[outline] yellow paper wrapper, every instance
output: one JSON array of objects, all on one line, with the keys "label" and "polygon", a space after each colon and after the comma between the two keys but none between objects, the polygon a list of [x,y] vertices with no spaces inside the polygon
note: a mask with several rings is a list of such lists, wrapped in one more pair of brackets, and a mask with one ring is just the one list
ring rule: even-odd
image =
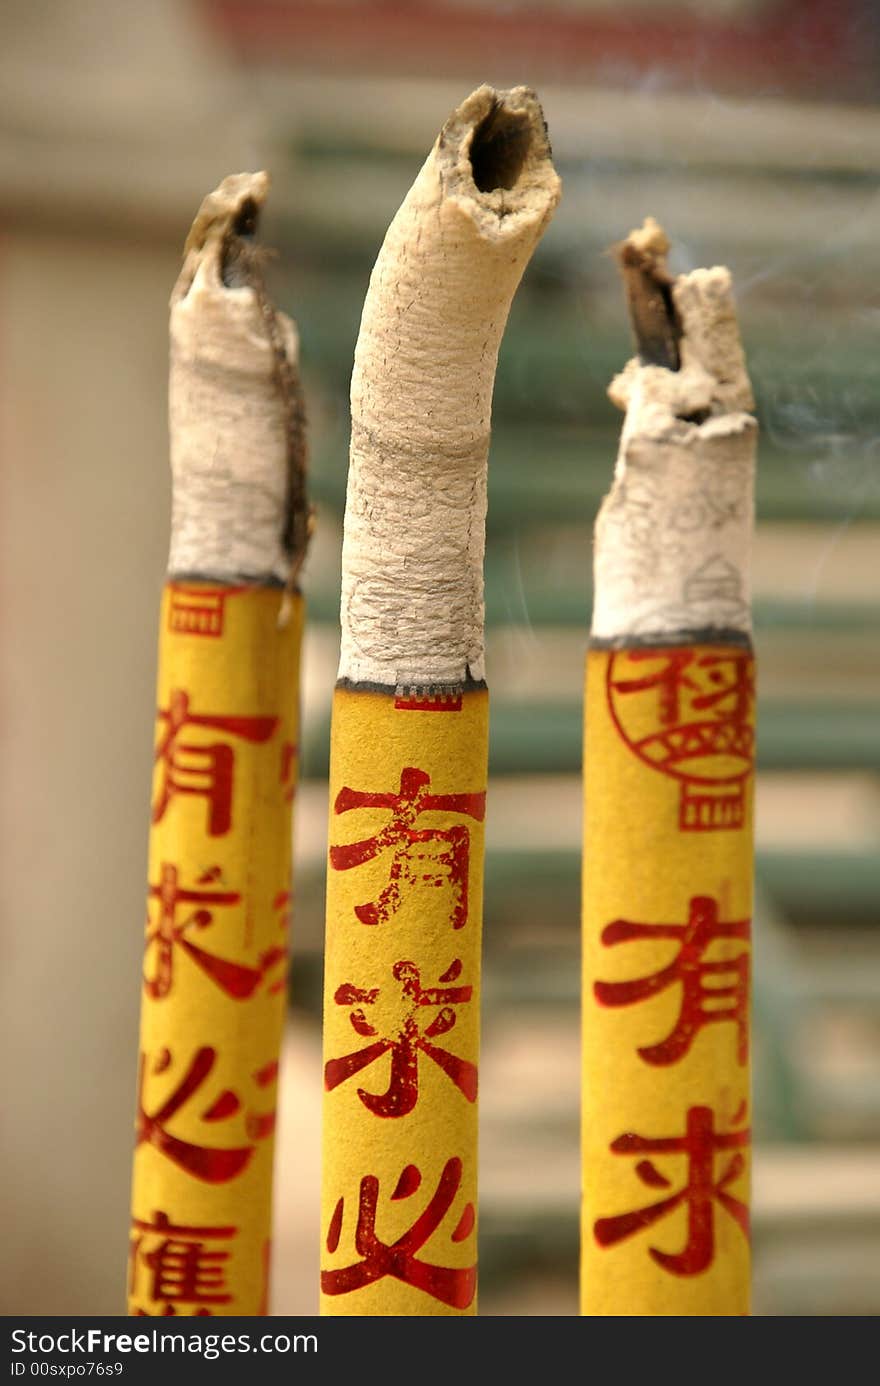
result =
[{"label": "yellow paper wrapper", "polygon": [[451,1315],[476,1312],[477,1072],[479,1053],[480,959],[488,717],[486,691],[468,691],[459,696],[396,698],[391,694],[338,688],[333,707],[324,1023],[324,1127],[321,1304],[323,1314],[360,1316]]},{"label": "yellow paper wrapper", "polygon": [[749,999],[753,856],[752,812],[754,719],[753,659],[747,648],[721,644],[589,652],[586,678],[584,868],[582,1313],[597,1316],[725,1316],[749,1313]]},{"label": "yellow paper wrapper", "polygon": [[289,623],[279,629],[280,589],[171,581],[164,590],[161,618],[157,716],[129,1270],[129,1312],[138,1315],[259,1315],[267,1312],[273,1149],[278,1058],[285,1003],[291,880],[291,810],[296,785],[298,721],[297,692],[302,603],[297,597]]}]

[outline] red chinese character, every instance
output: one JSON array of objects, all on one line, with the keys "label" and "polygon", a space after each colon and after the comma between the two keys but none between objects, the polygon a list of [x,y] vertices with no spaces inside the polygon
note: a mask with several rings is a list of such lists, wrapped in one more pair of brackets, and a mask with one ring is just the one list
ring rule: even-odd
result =
[{"label": "red chinese character", "polygon": [[[469,828],[462,824],[446,829],[416,829],[413,825],[422,813],[437,810],[466,815],[481,823],[485,815],[485,792],[466,794],[434,795],[427,793],[431,776],[416,767],[402,769],[399,793],[370,793],[343,787],[336,798],[334,812],[340,814],[359,808],[386,808],[392,811],[392,821],[374,837],[350,844],[330,847],[330,864],[336,870],[350,869],[373,859],[388,848],[393,849],[389,882],[376,901],[354,907],[355,913],[364,924],[373,925],[387,921],[401,906],[401,884],[441,886],[447,880],[451,883],[455,902],[451,921],[454,928],[464,927],[468,913]],[[426,853],[411,851],[415,845],[433,842],[447,843],[449,847],[434,860]]]},{"label": "red chinese character", "polygon": [[[205,1245],[212,1241],[228,1241],[236,1236],[235,1226],[190,1226],[173,1224],[165,1212],[157,1211],[152,1221],[132,1220],[132,1235],[129,1262],[129,1293],[137,1296],[140,1268],[149,1271],[146,1299],[153,1304],[164,1304],[160,1316],[177,1315],[176,1305],[199,1305],[193,1316],[210,1316],[212,1311],[204,1306],[225,1304],[233,1300],[225,1284],[226,1263],[230,1258],[230,1251]],[[149,1310],[136,1309],[136,1316],[149,1316]]]},{"label": "red chinese character", "polygon": [[[214,912],[205,908],[196,909],[181,920],[177,919],[178,905],[190,904],[230,905],[240,903],[242,897],[236,892],[180,888],[178,868],[172,864],[162,863],[159,883],[148,887],[148,899],[159,901],[158,921],[153,925],[148,912],[145,951],[155,946],[156,956],[154,976],[144,978],[147,995],[159,1000],[168,995],[172,985],[174,949],[178,946],[232,999],[247,999],[252,995],[264,977],[286,953],[282,947],[269,948],[259,959],[258,966],[254,967],[222,958],[197,946],[187,935],[195,929],[205,929],[213,923]],[[215,881],[220,874],[220,867],[212,867],[199,878],[199,886]]]},{"label": "red chinese character", "polygon": [[[747,1205],[726,1190],[743,1172],[746,1162],[740,1150],[749,1144],[749,1129],[716,1134],[714,1127],[714,1114],[709,1107],[695,1106],[688,1109],[686,1135],[675,1138],[648,1138],[629,1133],[621,1135],[610,1146],[611,1152],[630,1155],[653,1153],[683,1155],[688,1159],[687,1182],[682,1190],[647,1207],[620,1215],[598,1219],[594,1225],[594,1236],[601,1247],[609,1247],[650,1226],[684,1203],[688,1210],[688,1236],[682,1252],[671,1254],[651,1247],[648,1254],[665,1270],[680,1276],[699,1274],[710,1266],[714,1256],[714,1200],[720,1202],[748,1237],[749,1233],[749,1215]],[[640,1159],[635,1171],[643,1183],[654,1189],[671,1187],[671,1182],[649,1159]],[[718,1180],[714,1174],[715,1154],[735,1150]],[[741,1119],[741,1109],[734,1118],[734,1123]]]},{"label": "red chinese character", "polygon": [[[476,1265],[464,1268],[443,1267],[418,1259],[416,1254],[439,1227],[454,1203],[461,1184],[462,1161],[455,1156],[446,1162],[434,1194],[425,1208],[403,1235],[391,1244],[381,1241],[375,1229],[380,1183],[374,1175],[361,1178],[355,1246],[361,1260],[343,1268],[321,1272],[321,1286],[324,1293],[331,1295],[349,1293],[390,1275],[453,1308],[464,1311],[472,1302],[476,1286]],[[393,1202],[410,1196],[420,1187],[421,1173],[413,1164],[404,1168],[391,1198]],[[468,1201],[451,1235],[451,1240],[459,1244],[473,1232],[475,1221],[474,1206]],[[344,1211],[344,1198],[339,1198],[332,1216],[326,1241],[328,1251],[333,1253],[339,1245]]]},{"label": "red chinese character", "polygon": [[[260,980],[259,972],[219,958],[196,946],[185,935],[189,930],[207,928],[213,921],[213,911],[202,907],[193,911],[183,920],[177,920],[177,909],[180,904],[227,905],[239,903],[241,898],[237,892],[188,889],[180,888],[178,868],[170,863],[161,863],[159,884],[148,886],[148,901],[156,900],[159,904],[157,923],[152,923],[148,906],[145,946],[145,954],[155,945],[156,954],[154,974],[151,978],[144,974],[145,989],[150,998],[161,999],[168,995],[172,985],[174,948],[177,944],[231,996],[245,997],[250,995]],[[202,876],[200,883],[216,878],[216,868]]]},{"label": "red chinese character", "polygon": [[697,660],[697,668],[712,671],[699,682],[704,691],[695,695],[692,700],[692,707],[698,710],[712,709],[717,720],[741,723],[748,718],[755,695],[754,663],[739,650],[728,654],[713,654],[703,656]]},{"label": "red chinese character", "polygon": [[[261,1113],[252,1112],[248,1114],[246,1121],[247,1132],[255,1141],[264,1139],[273,1134],[276,1126],[276,1105],[273,1097],[273,1105],[267,1112]],[[254,1081],[261,1090],[272,1086],[276,1083],[279,1069],[278,1060],[271,1060],[252,1075]]]},{"label": "red chinese character", "polygon": [[[473,998],[471,985],[422,988],[420,971],[412,962],[399,961],[392,967],[392,975],[401,985],[402,1021],[393,1038],[382,1037],[374,1043],[341,1058],[329,1060],[325,1066],[325,1089],[330,1091],[391,1050],[390,1082],[386,1092],[374,1095],[360,1087],[357,1094],[368,1110],[382,1117],[404,1116],[414,1109],[418,1098],[418,1054],[420,1049],[443,1070],[469,1101],[476,1101],[478,1071],[474,1064],[429,1041],[453,1029],[457,1019],[453,1006],[469,1002]],[[366,1038],[379,1034],[367,1019],[362,1005],[374,1005],[380,993],[379,989],[368,990],[346,983],[337,988],[334,998],[338,1005],[357,1006],[348,1019],[356,1032]],[[456,982],[462,970],[461,960],[456,959],[438,980],[444,983]],[[439,1008],[438,1012],[423,1029],[421,1022],[427,1019],[425,1008]]]},{"label": "red chinese character", "polygon": [[658,715],[660,723],[666,726],[675,725],[682,719],[680,702],[683,689],[694,690],[698,685],[683,672],[693,662],[694,656],[690,649],[677,649],[660,652],[655,650],[629,649],[626,658],[632,663],[665,660],[662,667],[639,678],[613,680],[611,686],[620,693],[640,692],[657,688],[659,700]]},{"label": "red chinese character", "polygon": [[[256,1147],[252,1145],[228,1148],[205,1147],[177,1138],[167,1130],[167,1125],[181,1108],[199,1091],[213,1070],[217,1055],[213,1048],[205,1046],[197,1050],[184,1076],[171,1094],[151,1116],[143,1106],[143,1095],[146,1073],[146,1055],[141,1055],[138,1088],[138,1111],[135,1146],[148,1142],[188,1173],[208,1183],[221,1183],[236,1177],[248,1164]],[[241,1102],[234,1093],[227,1089],[201,1115],[202,1121],[211,1122],[231,1118],[241,1109]],[[172,1062],[169,1050],[162,1050],[151,1071],[156,1075],[167,1070]]]},{"label": "red chinese character", "polygon": [[221,740],[206,746],[180,740],[180,734],[188,727],[212,728],[255,744],[261,744],[269,740],[278,725],[279,718],[258,716],[221,716],[190,713],[190,697],[184,690],[175,689],[171,691],[168,709],[158,708],[158,720],[164,727],[155,750],[155,760],[164,764],[164,781],[152,809],[152,823],[161,821],[172,798],[179,794],[204,797],[208,804],[208,833],[212,836],[223,836],[231,826],[235,750]]},{"label": "red chinese character", "polygon": [[750,919],[719,923],[719,903],[711,897],[691,897],[687,924],[643,924],[620,919],[612,921],[602,932],[602,943],[608,946],[639,939],[677,939],[680,944],[678,953],[668,966],[647,977],[627,981],[594,983],[594,993],[599,1003],[608,1006],[624,1006],[655,996],[677,982],[682,986],[681,1009],[674,1029],[662,1042],[639,1048],[638,1053],[649,1063],[657,1065],[673,1064],[688,1052],[698,1031],[706,1024],[733,1020],[737,1030],[737,1062],[746,1063],[748,1050],[749,955],[746,948],[735,957],[705,962],[704,953],[718,939],[750,940]]}]

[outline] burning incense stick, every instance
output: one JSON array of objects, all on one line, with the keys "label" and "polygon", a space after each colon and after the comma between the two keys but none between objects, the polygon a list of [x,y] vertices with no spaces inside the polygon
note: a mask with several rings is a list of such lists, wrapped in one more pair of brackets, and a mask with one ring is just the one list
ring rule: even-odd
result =
[{"label": "burning incense stick", "polygon": [[664,265],[669,243],[650,219],[620,249],[639,352],[612,385],[609,396],[626,412],[614,484],[599,513],[595,543],[595,604],[586,679],[584,864],[584,1038],[582,1310],[587,1315],[718,1316],[748,1313],[749,1007],[754,700],[748,571],[752,524],[755,420],[727,269],[698,270],[671,280]]},{"label": "burning incense stick", "polygon": [[322,1312],[337,1315],[438,1315],[475,1312],[480,931],[487,758],[487,694],[484,679],[482,562],[491,399],[498,348],[515,288],[560,195],[540,107],[531,90],[481,87],[452,114],[387,234],[371,278],[356,353],[352,389],[352,441],[343,553],[341,662],[333,712],[325,996],[325,1071]]},{"label": "burning incense stick", "polygon": [[291,815],[297,767],[298,669],[302,607],[295,580],[305,552],[304,445],[295,327],[267,300],[253,236],[269,179],[264,173],[227,178],[203,203],[191,230],[171,304],[170,420],[173,508],[169,571],[161,608],[156,759],[153,793],[129,1282],[131,1314],[256,1315],[267,1312],[275,1091],[286,990],[291,854]]}]

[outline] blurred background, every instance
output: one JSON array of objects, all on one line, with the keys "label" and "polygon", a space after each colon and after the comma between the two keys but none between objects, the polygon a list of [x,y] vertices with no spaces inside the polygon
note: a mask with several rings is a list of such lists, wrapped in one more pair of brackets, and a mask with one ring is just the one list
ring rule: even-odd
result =
[{"label": "blurred background", "polygon": [[272,292],[300,326],[319,527],[306,569],[304,782],[297,803],[295,948],[278,1145],[274,1312],[311,1315],[317,1308],[321,960],[329,703],[338,652],[338,581],[352,355],[369,272],[385,229],[448,113],[478,83],[534,85],[543,103],[565,195],[514,302],[497,376],[487,555],[488,663],[493,699],[485,929],[481,1176],[481,1313],[576,1314],[578,1217],[580,701],[591,595],[591,523],[612,473],[620,421],[604,390],[633,349],[609,245],[652,213],[673,237],[675,271],[723,262],[732,269],[761,426],[754,609],[760,666],[756,933],[755,1312],[765,1315],[880,1314],[880,19],[872,0],[504,0],[314,0],[1,0],[0,22],[0,455],[2,459],[2,1013],[4,1107],[0,1311],[7,1315],[123,1312],[159,598],[168,543],[167,303],[187,229],[201,199],[227,172],[267,167],[274,182],[263,238],[278,248]]}]

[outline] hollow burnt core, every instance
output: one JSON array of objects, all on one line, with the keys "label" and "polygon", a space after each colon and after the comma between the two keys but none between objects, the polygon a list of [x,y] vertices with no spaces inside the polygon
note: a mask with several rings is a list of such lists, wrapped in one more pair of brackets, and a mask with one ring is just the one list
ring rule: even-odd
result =
[{"label": "hollow burnt core", "polygon": [[475,130],[470,150],[470,161],[474,183],[479,191],[486,193],[500,189],[509,190],[515,186],[530,151],[532,131],[528,115],[521,111],[511,111],[497,98],[490,111]]},{"label": "hollow burnt core", "polygon": [[259,218],[259,208],[253,197],[246,197],[242,203],[233,221],[232,230],[234,235],[251,238],[256,234]]},{"label": "hollow burnt core", "polygon": [[260,208],[254,197],[246,196],[230,221],[229,228],[224,238],[220,259],[220,273],[222,282],[226,288],[239,288],[251,283],[255,251],[254,244],[260,217]]}]

